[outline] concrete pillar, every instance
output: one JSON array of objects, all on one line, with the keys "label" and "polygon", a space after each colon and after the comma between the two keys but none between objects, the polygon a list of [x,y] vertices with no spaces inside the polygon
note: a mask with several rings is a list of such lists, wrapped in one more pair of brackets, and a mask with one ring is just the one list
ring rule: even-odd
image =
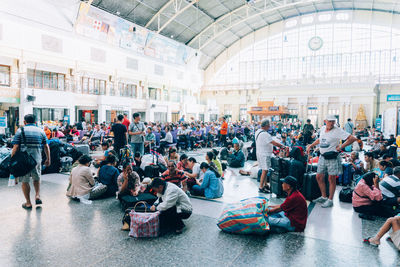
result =
[{"label": "concrete pillar", "polygon": [[101,123],[101,122],[106,121],[106,106],[102,104],[99,104],[98,107],[98,122]]}]

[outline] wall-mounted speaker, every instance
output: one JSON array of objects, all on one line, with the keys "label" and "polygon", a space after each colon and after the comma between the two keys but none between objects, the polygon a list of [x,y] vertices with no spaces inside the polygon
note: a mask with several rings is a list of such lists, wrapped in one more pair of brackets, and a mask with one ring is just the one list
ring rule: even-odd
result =
[{"label": "wall-mounted speaker", "polygon": [[32,102],[36,100],[36,96],[28,95],[27,95],[26,99],[28,102]]}]

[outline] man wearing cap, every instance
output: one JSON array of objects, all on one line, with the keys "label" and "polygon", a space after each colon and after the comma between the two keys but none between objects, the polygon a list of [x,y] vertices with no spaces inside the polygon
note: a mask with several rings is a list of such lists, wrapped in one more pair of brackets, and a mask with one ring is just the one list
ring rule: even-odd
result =
[{"label": "man wearing cap", "polygon": [[[358,139],[335,125],[336,119],[335,115],[327,115],[325,122],[325,126],[321,127],[319,138],[306,148],[309,155],[312,148],[319,144],[320,146],[320,151],[321,155],[318,162],[317,173],[316,177],[321,191],[321,197],[317,198],[314,202],[321,203],[323,208],[333,207],[333,200],[332,202],[336,187],[336,176],[337,176],[343,173],[341,158],[339,153],[347,146],[348,146]],[[329,176],[329,198],[327,198],[325,179],[325,175],[327,172]],[[340,140],[346,140],[341,146],[340,144]]]},{"label": "man wearing cap", "polygon": [[268,222],[270,226],[272,231],[290,231],[303,232],[306,226],[308,212],[307,208],[307,204],[305,199],[303,195],[297,190],[297,179],[291,176],[288,176],[283,179],[281,179],[282,183],[282,189],[286,192],[288,196],[285,200],[281,205],[269,206],[267,210],[268,218]]}]

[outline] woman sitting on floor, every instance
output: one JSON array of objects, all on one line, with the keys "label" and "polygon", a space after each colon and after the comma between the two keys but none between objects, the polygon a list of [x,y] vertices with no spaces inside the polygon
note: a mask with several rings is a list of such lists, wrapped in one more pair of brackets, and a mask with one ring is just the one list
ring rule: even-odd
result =
[{"label": "woman sitting on floor", "polygon": [[67,191],[66,196],[73,198],[83,198],[90,199],[90,193],[95,183],[90,166],[92,159],[87,155],[83,155],[78,159],[79,165],[72,169],[69,179],[70,185]]},{"label": "woman sitting on floor", "polygon": [[180,154],[180,159],[178,163],[176,165],[178,170],[184,171],[188,171],[189,169],[188,160],[188,156],[186,154],[182,154],[181,156]]},{"label": "woman sitting on floor", "polygon": [[215,156],[213,152],[210,151],[206,153],[206,157],[205,157],[208,164],[215,169],[218,173],[221,178],[223,175],[222,165],[220,161],[219,160],[215,158]]},{"label": "woman sitting on floor", "polygon": [[106,165],[102,166],[99,171],[98,182],[103,184],[107,186],[107,190],[105,192],[101,197],[108,197],[115,196],[115,194],[118,190],[117,177],[118,179],[119,174],[119,170],[115,167],[117,163],[116,157],[113,155],[108,155],[105,161]]},{"label": "woman sitting on floor", "polygon": [[353,191],[352,202],[354,210],[359,213],[359,217],[367,219],[372,219],[371,216],[377,215],[381,215],[381,205],[379,204],[382,199],[382,193],[379,187],[379,177],[373,172],[369,172],[364,174],[362,178]]},{"label": "woman sitting on floor", "polygon": [[200,166],[201,171],[204,173],[204,177],[202,183],[200,184],[197,180],[197,184],[192,187],[192,194],[198,196],[205,196],[205,197],[210,199],[222,197],[224,190],[223,184],[221,179],[217,177],[213,170],[210,167],[207,163],[203,162]]},{"label": "woman sitting on floor", "polygon": [[125,163],[123,167],[123,170],[118,177],[117,180],[119,196],[125,195],[129,195],[136,196],[139,194],[139,188],[140,188],[139,184],[140,178],[138,174],[132,170],[132,165],[129,163]]},{"label": "woman sitting on floor", "polygon": [[168,154],[165,158],[165,160],[166,162],[173,161],[176,163],[174,164],[178,164],[179,160],[179,154],[178,156],[177,151],[175,147],[170,147],[168,150]]},{"label": "woman sitting on floor", "polygon": [[379,168],[382,172],[382,177],[379,178],[382,178],[389,175],[393,175],[393,164],[390,162],[383,160],[379,162]]}]

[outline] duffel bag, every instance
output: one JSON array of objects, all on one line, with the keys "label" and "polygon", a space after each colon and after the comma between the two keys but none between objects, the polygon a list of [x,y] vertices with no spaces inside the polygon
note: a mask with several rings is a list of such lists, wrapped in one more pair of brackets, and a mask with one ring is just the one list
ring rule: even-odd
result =
[{"label": "duffel bag", "polygon": [[[129,236],[134,237],[157,237],[160,232],[160,223],[159,216],[160,212],[147,212],[147,204],[144,202],[138,202],[129,214],[131,222],[130,223],[130,231]],[[143,204],[145,208],[145,212],[138,212],[134,210],[139,204]]]},{"label": "duffel bag", "polygon": [[151,205],[157,200],[157,197],[150,193],[143,193],[136,196],[126,195],[120,196],[118,197],[122,206],[122,207],[125,211],[126,209],[134,207],[138,202],[144,202]]},{"label": "duffel bag", "polygon": [[339,199],[341,202],[352,203],[352,197],[353,189],[349,188],[342,188],[340,192],[339,193]]},{"label": "duffel bag", "polygon": [[267,207],[268,203],[268,199],[261,197],[255,197],[242,200],[238,203],[229,204],[225,206],[221,215],[218,220],[217,226],[224,232],[240,234],[263,234],[267,233],[270,229],[269,225],[267,221],[267,214],[265,211]]}]

